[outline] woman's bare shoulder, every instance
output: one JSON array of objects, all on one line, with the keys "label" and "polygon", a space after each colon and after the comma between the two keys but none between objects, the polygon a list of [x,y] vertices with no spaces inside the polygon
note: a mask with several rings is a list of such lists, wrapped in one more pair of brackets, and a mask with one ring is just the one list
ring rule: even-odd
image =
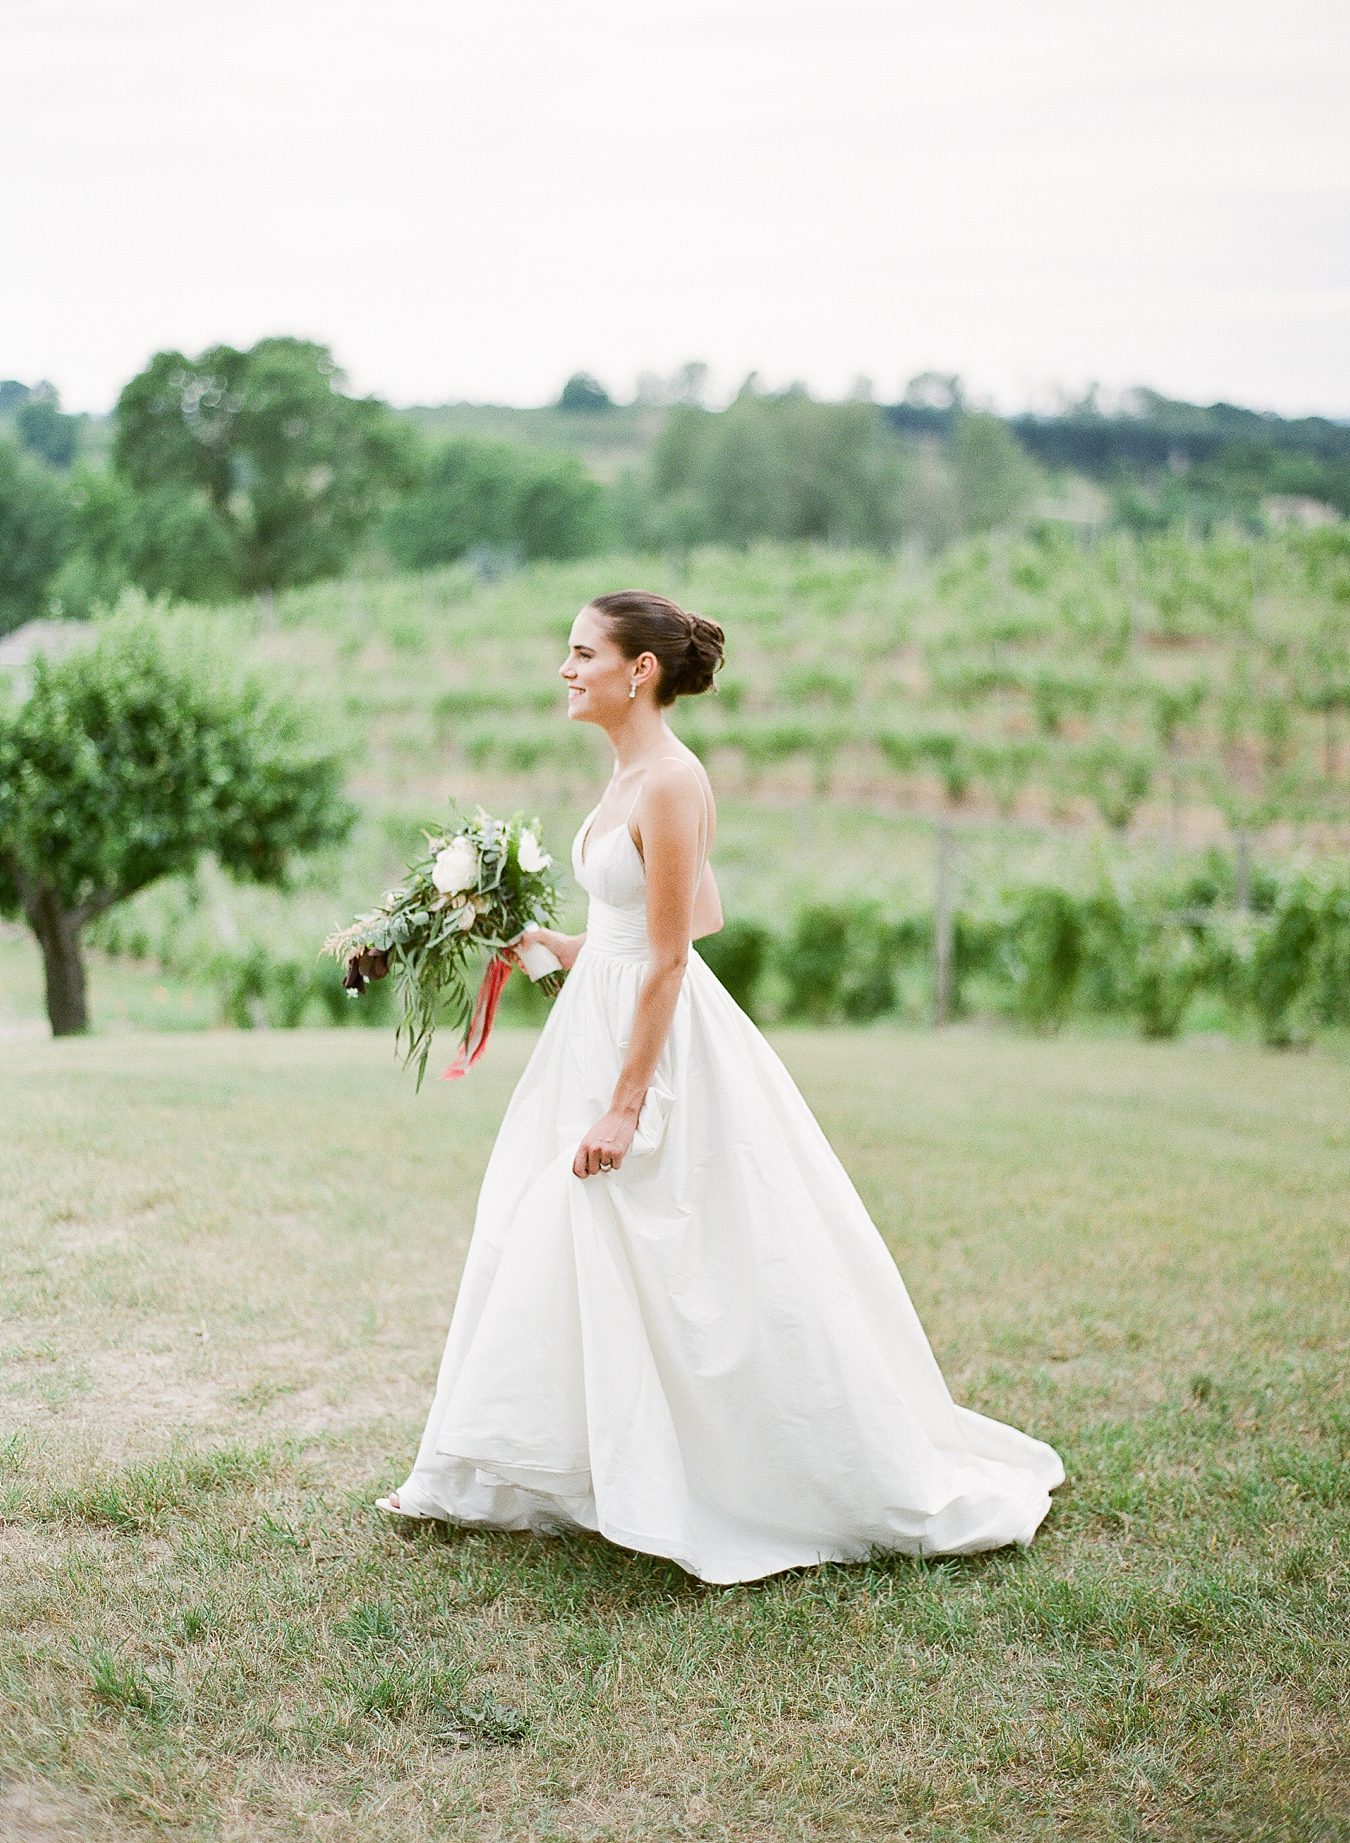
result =
[{"label": "woman's bare shoulder", "polygon": [[664,756],[651,763],[646,772],[634,806],[633,820],[639,854],[644,856],[643,820],[663,808],[671,818],[684,812],[687,801],[690,814],[694,811],[694,801],[697,794],[700,817],[706,821],[705,848],[705,872],[707,855],[715,829],[715,803],[706,770],[691,750],[683,754]]},{"label": "woman's bare shoulder", "polygon": [[715,813],[715,801],[710,781],[702,764],[693,753],[663,757],[652,763],[645,774],[639,797],[640,802],[650,795],[655,795],[655,803],[663,804],[668,801],[676,805],[690,799],[697,785],[701,803],[711,820]]}]

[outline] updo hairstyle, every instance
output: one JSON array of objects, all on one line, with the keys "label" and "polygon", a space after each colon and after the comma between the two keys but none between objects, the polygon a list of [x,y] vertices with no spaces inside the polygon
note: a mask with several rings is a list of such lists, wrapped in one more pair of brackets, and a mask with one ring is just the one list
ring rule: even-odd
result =
[{"label": "updo hairstyle", "polygon": [[659,705],[668,706],[679,696],[715,690],[714,675],[723,662],[724,632],[720,624],[681,608],[676,602],[658,594],[632,590],[602,595],[586,605],[605,618],[615,643],[626,658],[634,659],[647,650],[656,655],[660,669],[654,696]]}]

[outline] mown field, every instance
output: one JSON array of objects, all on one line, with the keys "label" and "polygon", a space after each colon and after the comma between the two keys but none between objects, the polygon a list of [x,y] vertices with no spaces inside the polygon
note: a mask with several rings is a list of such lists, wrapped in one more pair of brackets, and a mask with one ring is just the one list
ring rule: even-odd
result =
[{"label": "mown field", "polygon": [[414,1092],[381,1032],[149,1033],[0,1042],[7,1128],[0,1154],[0,1622],[0,1835],[30,1839],[409,1839],[773,1840],[1169,1839],[1319,1843],[1350,1835],[1350,1764],[1344,1738],[1350,1466],[1346,1325],[1350,1070],[1318,1048],[1296,1058],[1233,1044],[1052,1041],[963,1028],[786,1033],[777,1041],[898,1260],[957,1399],[1050,1439],[1069,1473],[1031,1550],[925,1563],[897,1557],[717,1589],[597,1539],[389,1529],[369,1501],[404,1475],[428,1405],[486,1150],[531,1038],[502,1030],[468,1083]]}]

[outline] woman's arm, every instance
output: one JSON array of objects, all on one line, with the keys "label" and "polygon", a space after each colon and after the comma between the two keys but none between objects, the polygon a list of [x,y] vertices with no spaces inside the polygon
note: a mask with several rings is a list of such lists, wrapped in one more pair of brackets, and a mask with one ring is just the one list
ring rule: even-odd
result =
[{"label": "woman's arm", "polygon": [[[726,923],[711,863],[705,861],[702,878],[695,900],[692,940],[696,941],[721,930]],[[715,915],[715,920],[705,918]]]},{"label": "woman's arm", "polygon": [[583,1178],[599,1170],[602,1160],[618,1168],[632,1141],[640,1111],[671,1026],[689,956],[694,900],[700,874],[703,804],[699,790],[678,766],[649,769],[640,797],[646,878],[646,919],[650,952],[646,971],[637,996],[628,1050],[607,1115],[583,1138],[574,1161],[573,1171]]},{"label": "woman's arm", "polygon": [[615,1112],[630,1114],[636,1123],[669,1032],[687,965],[699,879],[700,840],[703,828],[703,797],[682,768],[650,769],[642,788],[642,856],[647,872],[647,938],[652,945],[633,1015],[633,1031],[611,1104]]}]

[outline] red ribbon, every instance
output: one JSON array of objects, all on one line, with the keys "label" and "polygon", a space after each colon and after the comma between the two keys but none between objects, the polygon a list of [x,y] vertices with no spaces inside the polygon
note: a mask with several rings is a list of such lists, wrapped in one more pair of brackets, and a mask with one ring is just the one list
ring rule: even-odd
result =
[{"label": "red ribbon", "polygon": [[512,969],[512,963],[498,955],[490,962],[479,990],[474,1011],[464,1043],[452,1064],[443,1071],[437,1079],[454,1079],[465,1075],[484,1050],[491,1030],[502,988]]}]

